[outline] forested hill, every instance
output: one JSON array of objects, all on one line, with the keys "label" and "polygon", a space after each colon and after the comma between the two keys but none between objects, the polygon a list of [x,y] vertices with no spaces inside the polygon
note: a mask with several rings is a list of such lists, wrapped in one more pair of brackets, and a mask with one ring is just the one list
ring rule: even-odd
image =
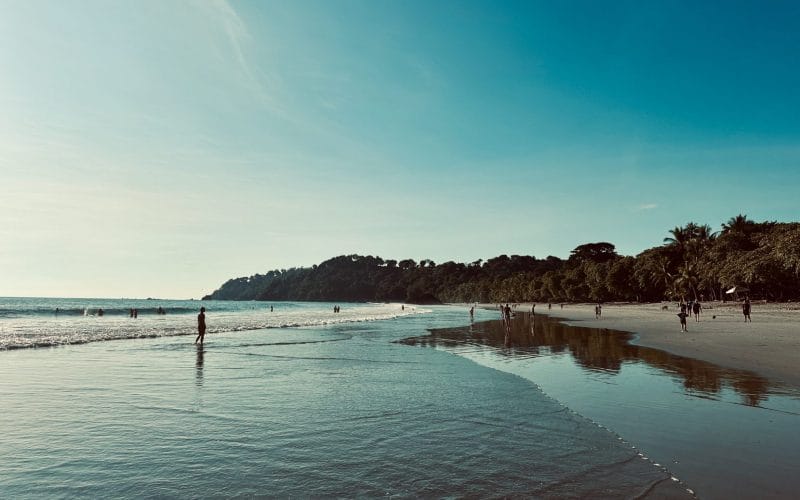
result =
[{"label": "forested hill", "polygon": [[412,303],[538,301],[652,301],[681,298],[720,299],[725,289],[733,286],[748,287],[752,297],[780,300],[800,299],[800,223],[755,222],[740,214],[722,225],[721,231],[715,233],[710,226],[691,223],[669,230],[663,244],[646,250],[636,256],[620,256],[612,243],[603,242],[583,244],[575,248],[566,260],[551,256],[544,259],[517,255],[502,255],[488,260],[465,263],[448,262],[437,264],[430,260],[385,260],[379,257],[354,255],[339,256],[309,268],[294,268],[230,280],[204,299],[235,300],[356,301],[400,301]]}]

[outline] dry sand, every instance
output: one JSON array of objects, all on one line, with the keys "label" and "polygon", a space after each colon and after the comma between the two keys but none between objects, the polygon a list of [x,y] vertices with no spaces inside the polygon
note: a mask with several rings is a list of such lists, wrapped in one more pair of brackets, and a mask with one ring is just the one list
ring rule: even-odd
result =
[{"label": "dry sand", "polygon": [[[692,317],[687,319],[688,332],[680,332],[677,303],[666,303],[659,304],[603,304],[601,319],[595,319],[594,304],[565,304],[562,310],[557,303],[548,311],[547,304],[537,303],[536,312],[564,319],[566,324],[626,331],[637,335],[634,343],[667,351],[677,355],[703,360],[725,367],[749,370],[773,380],[800,388],[800,304],[794,303],[753,303],[751,314],[752,322],[744,323],[740,306],[736,303],[705,303],[699,322]],[[519,304],[517,311],[531,310],[531,305]]]}]

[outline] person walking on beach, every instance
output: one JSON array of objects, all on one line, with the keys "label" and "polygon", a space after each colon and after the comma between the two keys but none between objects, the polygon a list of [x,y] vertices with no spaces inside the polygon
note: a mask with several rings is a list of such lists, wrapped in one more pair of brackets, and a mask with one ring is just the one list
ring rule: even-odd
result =
[{"label": "person walking on beach", "polygon": [[750,317],[751,305],[749,298],[750,297],[746,297],[746,298],[742,305],[742,309],[744,317],[744,321],[747,322],[752,322]]},{"label": "person walking on beach", "polygon": [[676,315],[680,318],[681,331],[684,332],[688,332],[687,324],[687,320],[685,319],[689,316],[685,311],[682,311]]},{"label": "person walking on beach", "polygon": [[698,321],[699,323],[699,316],[701,312],[702,308],[702,306],[700,302],[695,300],[693,303],[692,307],[692,311],[694,314],[697,323]]},{"label": "person walking on beach", "polygon": [[600,319],[602,314],[602,307],[600,303],[598,303],[595,308],[596,319]]},{"label": "person walking on beach", "polygon": [[206,332],[205,313],[205,308],[201,306],[200,312],[197,318],[198,324],[198,335],[194,343],[197,344],[198,340],[202,344],[203,344],[205,332]]}]

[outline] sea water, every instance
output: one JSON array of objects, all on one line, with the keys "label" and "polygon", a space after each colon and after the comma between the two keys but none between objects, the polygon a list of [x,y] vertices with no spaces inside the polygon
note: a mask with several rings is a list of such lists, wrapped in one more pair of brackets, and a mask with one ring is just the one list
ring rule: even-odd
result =
[{"label": "sea water", "polygon": [[[665,467],[642,459],[635,447],[544,394],[529,381],[439,350],[416,349],[399,341],[435,329],[468,324],[465,307],[402,308],[397,304],[342,304],[342,313],[334,314],[330,304],[275,304],[273,314],[286,314],[279,323],[305,326],[249,329],[269,316],[268,304],[206,303],[209,329],[204,346],[194,345],[192,336],[197,303],[187,304],[185,313],[174,310],[180,304],[165,304],[168,314],[125,318],[129,302],[93,303],[122,311],[115,316],[47,316],[51,301],[37,313],[8,315],[5,320],[28,336],[37,335],[24,321],[42,325],[61,346],[0,351],[0,498],[88,497],[333,497],[535,496],[540,497],[688,497],[687,487]],[[115,328],[129,332],[144,327],[152,336],[116,332]],[[476,319],[489,318],[489,312],[477,311]]]},{"label": "sea water", "polygon": [[526,378],[569,408],[636,445],[642,456],[660,465],[666,464],[672,472],[688,483],[701,498],[795,498],[800,487],[797,465],[800,461],[800,393],[797,389],[747,371],[724,368],[707,362],[673,355],[663,351],[632,344],[633,335],[604,329],[569,326],[541,315],[517,314],[507,326],[493,310],[494,319],[465,327],[437,329],[430,334],[404,340],[408,344],[446,350],[491,367]]},{"label": "sea water", "polygon": [[[336,314],[332,314],[335,303],[167,300],[147,299],[75,299],[53,298],[0,298],[0,350],[85,343],[96,341],[196,334],[199,308],[206,307],[208,334],[236,331],[277,328],[312,326],[382,320],[431,311],[416,306],[376,303],[349,304]],[[137,312],[136,318],[131,317],[134,308]]]}]

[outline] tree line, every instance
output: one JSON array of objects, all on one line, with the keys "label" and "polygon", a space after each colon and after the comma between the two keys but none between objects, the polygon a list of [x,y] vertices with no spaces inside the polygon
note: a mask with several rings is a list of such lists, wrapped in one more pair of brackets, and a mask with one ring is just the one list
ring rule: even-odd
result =
[{"label": "tree line", "polygon": [[229,280],[205,299],[234,300],[349,301],[400,301],[413,303],[464,302],[660,301],[681,299],[722,300],[728,287],[743,286],[749,288],[751,297],[778,300],[800,299],[800,223],[755,222],[742,215],[730,218],[716,233],[710,226],[692,222],[671,229],[661,245],[647,249],[635,256],[620,256],[611,242],[584,243],[575,248],[567,259],[550,256],[544,259],[521,255],[505,255],[469,263],[448,262],[437,264],[431,260],[394,260],[371,256],[347,255],[335,257],[312,267],[273,271]]}]

